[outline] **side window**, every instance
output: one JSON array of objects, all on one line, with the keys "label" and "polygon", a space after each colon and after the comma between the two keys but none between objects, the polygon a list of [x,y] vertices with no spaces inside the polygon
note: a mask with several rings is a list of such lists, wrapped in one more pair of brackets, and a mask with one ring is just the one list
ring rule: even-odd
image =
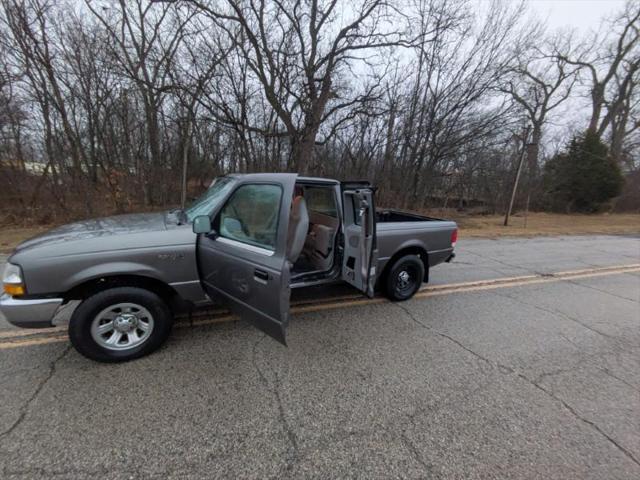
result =
[{"label": "side window", "polygon": [[218,229],[220,236],[273,251],[275,251],[279,213],[282,191],[280,186],[264,184],[250,184],[241,186],[234,192],[220,212]]},{"label": "side window", "polygon": [[304,196],[307,208],[312,211],[336,218],[337,218],[337,211],[334,193],[332,188],[312,187],[304,187]]}]

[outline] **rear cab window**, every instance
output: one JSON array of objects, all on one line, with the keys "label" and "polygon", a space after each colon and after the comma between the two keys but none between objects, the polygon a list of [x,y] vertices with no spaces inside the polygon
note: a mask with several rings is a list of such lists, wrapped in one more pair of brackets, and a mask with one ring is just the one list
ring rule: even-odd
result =
[{"label": "rear cab window", "polygon": [[338,216],[334,192],[333,188],[309,186],[304,186],[304,196],[306,204],[308,210],[335,218],[339,217]]}]

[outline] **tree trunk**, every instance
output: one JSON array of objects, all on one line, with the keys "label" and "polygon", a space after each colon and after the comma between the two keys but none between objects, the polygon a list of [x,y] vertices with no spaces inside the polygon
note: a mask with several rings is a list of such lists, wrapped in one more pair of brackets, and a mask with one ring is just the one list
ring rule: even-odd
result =
[{"label": "tree trunk", "polygon": [[183,149],[182,156],[182,167],[181,202],[181,208],[185,208],[186,204],[187,194],[188,166],[188,161],[190,145],[191,135],[191,118],[189,115],[185,129],[185,133]]},{"label": "tree trunk", "polygon": [[[160,139],[157,113],[153,105],[147,101],[144,106],[145,110],[147,133],[149,145],[150,158],[149,160],[150,166],[154,169],[158,169],[160,166],[160,152],[159,139]],[[143,164],[142,172],[144,177],[143,182],[144,202],[147,206],[152,204],[153,200],[153,195],[151,190],[151,186],[153,183],[146,174],[146,166]]]},{"label": "tree trunk", "polygon": [[626,128],[628,120],[628,110],[625,110],[619,117],[611,119],[611,138],[610,155],[617,164],[622,166],[623,156],[623,149],[626,132]]},{"label": "tree trunk", "polygon": [[298,136],[294,137],[292,144],[291,164],[289,169],[299,173],[312,173],[318,168],[314,163],[314,154],[316,134],[316,130],[313,129],[309,131],[304,131]]},{"label": "tree trunk", "polygon": [[380,183],[386,180],[388,171],[393,159],[394,149],[394,135],[396,116],[395,105],[392,105],[387,125],[386,141],[382,165],[380,171],[380,181],[375,183]]},{"label": "tree trunk", "polygon": [[589,131],[597,132],[603,105],[604,103],[604,86],[600,84],[596,84],[593,88],[591,93],[592,101],[592,114],[588,128]]},{"label": "tree trunk", "polygon": [[532,132],[531,141],[526,145],[527,153],[527,163],[529,178],[533,182],[538,175],[539,165],[539,153],[540,143],[542,135],[542,130],[541,132],[542,125],[538,123],[534,123]]}]

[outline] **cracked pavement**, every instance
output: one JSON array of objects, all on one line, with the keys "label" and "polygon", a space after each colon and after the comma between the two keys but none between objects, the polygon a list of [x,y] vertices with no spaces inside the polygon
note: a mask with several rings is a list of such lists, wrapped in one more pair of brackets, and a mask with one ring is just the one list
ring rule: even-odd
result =
[{"label": "cracked pavement", "polygon": [[[475,478],[640,479],[640,274],[622,273],[613,275],[434,296],[396,304],[382,303],[296,315],[291,322],[287,349],[241,321],[175,330],[167,345],[154,355],[127,364],[105,365],[85,360],[65,342],[0,350],[0,478],[9,478],[384,478]],[[640,237],[587,236],[489,240],[459,240],[457,262],[435,268],[430,274],[433,285],[640,262]],[[0,332],[11,329],[0,318]]]}]

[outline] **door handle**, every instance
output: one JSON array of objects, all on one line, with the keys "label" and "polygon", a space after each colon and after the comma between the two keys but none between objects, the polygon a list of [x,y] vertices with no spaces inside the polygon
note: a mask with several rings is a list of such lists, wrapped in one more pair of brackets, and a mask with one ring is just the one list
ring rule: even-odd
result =
[{"label": "door handle", "polygon": [[255,269],[254,272],[254,276],[255,278],[263,281],[267,281],[269,279],[269,275],[268,272],[260,269]]}]

